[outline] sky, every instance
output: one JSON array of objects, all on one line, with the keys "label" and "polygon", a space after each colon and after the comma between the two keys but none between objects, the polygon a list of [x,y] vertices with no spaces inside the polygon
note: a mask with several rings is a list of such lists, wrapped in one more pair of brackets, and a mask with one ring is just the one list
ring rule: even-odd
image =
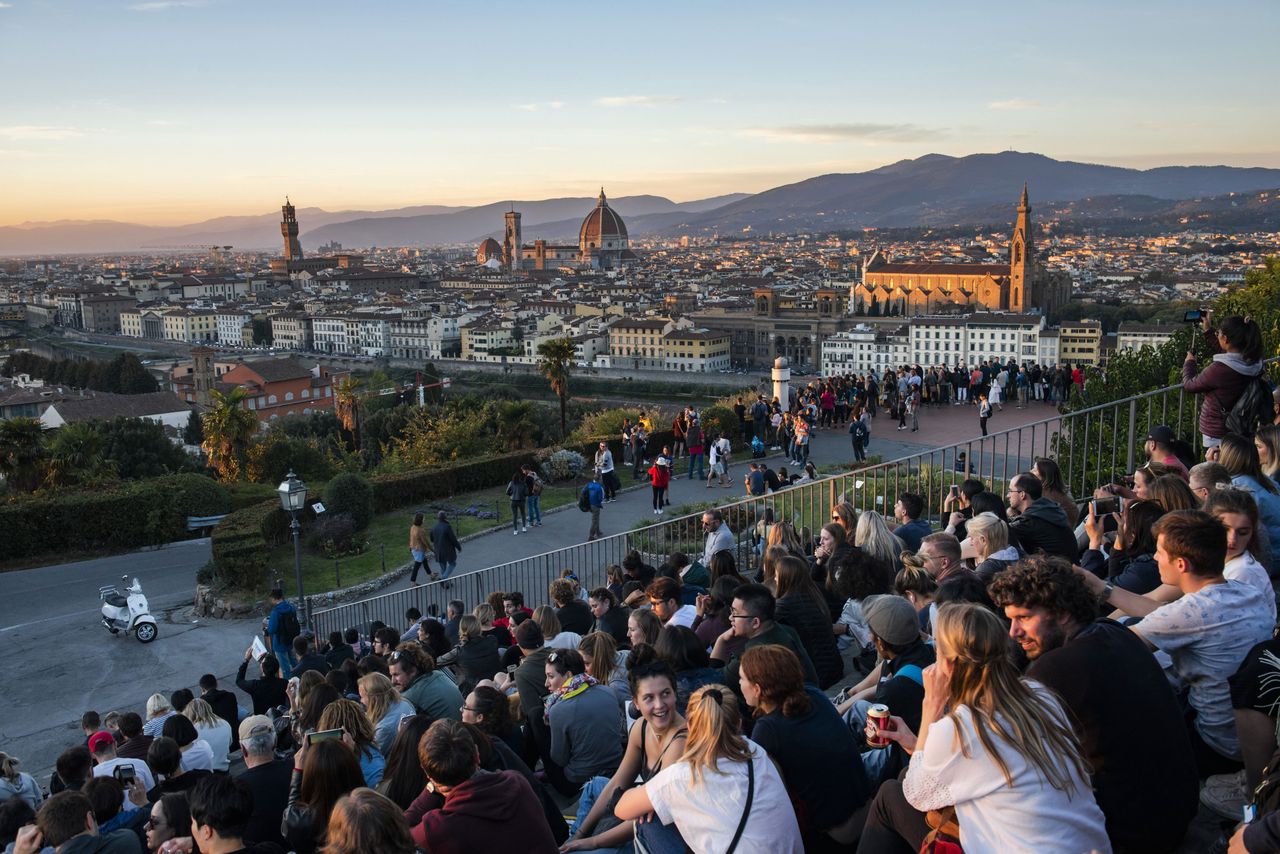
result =
[{"label": "sky", "polygon": [[1011,149],[1123,166],[1216,164],[1280,167],[1280,113],[1274,110],[1280,58],[1272,42],[1280,16],[1276,0],[1201,2],[954,3],[925,0],[763,3],[748,0],[621,3],[255,0],[0,0],[0,226],[71,218],[169,224],[272,211],[287,193],[297,205],[340,210],[594,195],[603,184],[610,196],[650,193],[684,201],[732,192],[756,192],[819,174],[858,171],[933,152],[956,155]]}]

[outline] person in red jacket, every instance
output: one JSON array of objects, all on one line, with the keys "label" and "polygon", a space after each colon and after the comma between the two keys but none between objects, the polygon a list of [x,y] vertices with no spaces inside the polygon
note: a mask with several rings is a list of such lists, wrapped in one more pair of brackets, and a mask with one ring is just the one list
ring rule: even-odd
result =
[{"label": "person in red jacket", "polygon": [[662,515],[666,494],[671,478],[668,460],[660,455],[648,471],[652,489],[652,503],[654,515]]},{"label": "person in red jacket", "polygon": [[1202,331],[1213,357],[1210,365],[1198,375],[1195,354],[1189,350],[1183,366],[1183,387],[1186,392],[1204,395],[1199,417],[1199,425],[1205,448],[1216,447],[1227,432],[1226,419],[1248,383],[1262,372],[1263,342],[1261,332],[1257,323],[1248,318],[1234,315],[1226,318],[1219,329],[1214,330],[1211,324],[1211,312],[1206,310],[1202,317]]},{"label": "person in red jacket", "polygon": [[556,854],[558,847],[538,799],[527,780],[515,771],[487,772],[479,768],[479,752],[471,733],[459,722],[442,719],[434,722],[423,737],[419,747],[419,760],[428,781],[426,788],[405,812],[413,840],[419,851],[429,854],[471,854],[478,851],[495,850],[500,840],[518,840],[519,850],[536,854]]}]

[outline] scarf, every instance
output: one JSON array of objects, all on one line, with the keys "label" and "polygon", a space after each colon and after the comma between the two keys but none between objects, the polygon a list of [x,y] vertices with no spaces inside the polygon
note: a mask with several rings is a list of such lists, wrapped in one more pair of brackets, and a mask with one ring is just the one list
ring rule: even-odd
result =
[{"label": "scarf", "polygon": [[545,706],[547,713],[559,701],[571,698],[582,694],[592,686],[599,684],[595,678],[586,673],[573,675],[561,688],[558,692],[548,695],[545,701]]}]

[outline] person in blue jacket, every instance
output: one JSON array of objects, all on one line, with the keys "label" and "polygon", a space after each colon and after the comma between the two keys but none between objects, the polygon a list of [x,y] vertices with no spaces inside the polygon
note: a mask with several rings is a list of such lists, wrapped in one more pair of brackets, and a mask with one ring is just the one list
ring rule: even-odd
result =
[{"label": "person in blue jacket", "polygon": [[292,613],[294,623],[298,620],[296,609],[285,597],[282,589],[274,588],[270,595],[273,606],[267,618],[266,632],[271,641],[271,650],[279,660],[282,678],[289,679],[296,662],[292,648],[292,638],[286,636],[281,633],[281,622],[283,614]]}]

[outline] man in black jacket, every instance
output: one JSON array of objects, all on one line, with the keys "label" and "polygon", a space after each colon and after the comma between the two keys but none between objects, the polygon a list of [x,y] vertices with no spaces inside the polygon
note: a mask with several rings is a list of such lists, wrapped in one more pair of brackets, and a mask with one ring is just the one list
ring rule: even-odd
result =
[{"label": "man in black jacket", "polygon": [[216,715],[226,721],[234,729],[238,724],[239,716],[237,699],[233,693],[218,688],[217,677],[210,673],[206,673],[199,678],[199,685],[201,692],[201,697],[209,704]]},{"label": "man in black jacket", "polygon": [[275,656],[269,653],[262,656],[259,661],[262,677],[258,679],[248,680],[246,676],[249,663],[252,656],[252,648],[246,650],[244,658],[238,670],[235,685],[252,699],[254,715],[262,715],[279,706],[289,704],[286,692],[286,680],[280,677],[280,665]]},{"label": "man in black jacket", "polygon": [[458,554],[463,550],[461,544],[447,519],[445,511],[439,511],[437,517],[438,521],[430,531],[429,538],[433,548],[442,579],[448,579],[457,567]]},{"label": "man in black jacket", "polygon": [[1063,557],[1073,562],[1079,560],[1079,549],[1074,532],[1061,506],[1056,502],[1043,496],[1042,482],[1031,473],[1025,472],[1013,477],[1010,481],[1007,497],[1010,509],[1015,513],[1010,520],[1010,533],[1023,552],[1030,555],[1042,551],[1047,554]]}]

